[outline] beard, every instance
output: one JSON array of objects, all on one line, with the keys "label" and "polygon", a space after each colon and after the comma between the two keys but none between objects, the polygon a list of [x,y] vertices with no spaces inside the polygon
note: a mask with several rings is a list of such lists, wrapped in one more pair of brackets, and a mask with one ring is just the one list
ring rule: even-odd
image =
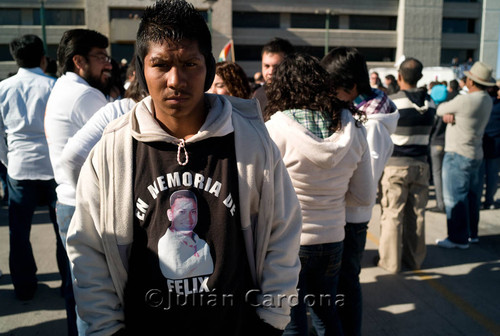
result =
[{"label": "beard", "polygon": [[90,86],[95,88],[102,92],[106,97],[109,93],[111,86],[111,77],[106,77],[108,78],[104,81],[102,80],[100,76],[94,76],[89,73],[86,73],[84,77],[84,78]]}]

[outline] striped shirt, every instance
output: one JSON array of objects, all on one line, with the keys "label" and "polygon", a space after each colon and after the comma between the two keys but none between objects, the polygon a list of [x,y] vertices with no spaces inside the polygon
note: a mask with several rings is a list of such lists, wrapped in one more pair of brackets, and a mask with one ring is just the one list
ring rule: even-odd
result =
[{"label": "striped shirt", "polygon": [[404,156],[412,157],[427,156],[431,130],[434,123],[436,112],[435,104],[430,97],[424,90],[416,89],[410,90],[403,90],[390,96],[389,97],[399,109],[400,116],[396,130],[391,136],[394,145],[393,157]]}]

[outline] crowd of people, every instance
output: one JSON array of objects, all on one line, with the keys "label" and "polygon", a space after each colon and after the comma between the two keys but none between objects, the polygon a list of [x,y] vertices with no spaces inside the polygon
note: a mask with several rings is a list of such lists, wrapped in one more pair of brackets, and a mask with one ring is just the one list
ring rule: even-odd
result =
[{"label": "crowd of people", "polygon": [[297,51],[289,41],[275,37],[262,48],[262,70],[250,80],[241,66],[233,62],[216,62],[212,55],[211,34],[203,17],[185,0],[161,0],[146,8],[137,31],[136,50],[126,71],[108,56],[109,38],[89,29],[74,29],[64,32],[57,51],[57,79],[47,73],[47,58],[40,38],[30,34],[12,40],[9,49],[20,70],[0,84],[0,157],[6,171],[3,195],[8,198],[10,243],[9,270],[17,299],[32,300],[37,288],[36,265],[30,242],[31,222],[36,206],[47,205],[57,241],[56,256],[66,305],[68,334],[131,335],[154,333],[164,328],[185,334],[231,335],[307,335],[312,327],[320,335],[361,335],[362,318],[361,263],[373,207],[378,199],[381,208],[379,252],[373,263],[391,273],[420,269],[425,261],[425,215],[431,182],[435,185],[436,207],[428,210],[446,213],[448,236],[435,242],[439,247],[467,249],[470,243],[479,243],[479,210],[498,207],[495,197],[500,163],[500,96],[489,65],[476,61],[464,74],[462,90],[458,80],[418,87],[424,65],[416,58],[406,58],[399,66],[397,77],[387,75],[383,83],[376,72],[370,73],[364,56],[356,48],[335,47],[322,60]]}]

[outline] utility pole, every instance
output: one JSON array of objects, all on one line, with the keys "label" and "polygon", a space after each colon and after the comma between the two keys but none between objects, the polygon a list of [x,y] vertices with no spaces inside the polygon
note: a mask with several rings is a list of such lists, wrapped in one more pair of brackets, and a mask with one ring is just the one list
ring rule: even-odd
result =
[{"label": "utility pole", "polygon": [[42,32],[42,39],[45,53],[46,55],[48,51],[47,49],[46,34],[45,15],[45,0],[40,0],[41,4],[40,11],[40,20]]},{"label": "utility pole", "polygon": [[330,9],[326,9],[325,26],[325,45],[324,54],[325,56],[328,54],[329,48],[329,37],[330,19],[330,13],[331,13]]}]

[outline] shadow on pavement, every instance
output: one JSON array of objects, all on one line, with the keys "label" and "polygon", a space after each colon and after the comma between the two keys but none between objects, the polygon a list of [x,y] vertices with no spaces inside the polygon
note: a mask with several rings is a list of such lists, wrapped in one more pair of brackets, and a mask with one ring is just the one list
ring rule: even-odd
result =
[{"label": "shadow on pavement", "polygon": [[[470,244],[470,248],[465,250],[457,249],[449,249],[441,248],[433,244],[426,244],[427,252],[426,257],[422,266],[422,270],[444,267],[483,262],[496,261],[500,256],[500,235],[491,235],[489,236],[480,236],[480,242],[477,244]],[[378,250],[374,249],[367,249],[364,253],[362,261],[362,268],[374,267],[373,259],[378,255]]]},{"label": "shadow on pavement", "polygon": [[[379,270],[373,281],[362,284],[364,303],[364,329],[371,331],[373,335],[500,335],[500,304],[500,294],[498,290],[500,282],[500,235],[480,236],[480,244],[471,244],[469,250],[445,249],[432,245],[427,245],[427,256],[421,271],[409,271],[394,275]],[[377,250],[372,249],[364,252],[362,268],[373,268],[373,258],[378,254]]]},{"label": "shadow on pavement", "polygon": [[63,336],[67,335],[67,328],[65,319],[58,319],[60,320],[55,320],[41,323],[33,326],[20,327],[9,331],[4,335],[13,336],[31,336],[35,335],[40,336]]},{"label": "shadow on pavement", "polygon": [[[58,310],[65,309],[65,305],[64,300],[61,296],[59,287],[55,288],[50,287],[44,283],[39,283],[34,298],[31,300],[25,301],[21,301],[15,298],[14,289],[0,289],[0,296],[2,299],[2,303],[0,306],[0,317],[38,311],[49,310]],[[3,284],[5,282],[4,278],[8,278],[10,283],[10,276],[5,276],[1,278]],[[33,335],[42,335],[40,334],[34,333]]]},{"label": "shadow on pavement", "polygon": [[449,275],[438,272],[408,272],[397,275],[385,275],[377,276],[375,282],[362,284],[364,301],[364,324],[368,330],[375,331],[372,335],[477,335],[500,335],[500,325],[498,319],[500,315],[500,308],[497,303],[500,299],[500,292],[495,290],[500,282],[500,261],[474,267],[468,274]]}]

